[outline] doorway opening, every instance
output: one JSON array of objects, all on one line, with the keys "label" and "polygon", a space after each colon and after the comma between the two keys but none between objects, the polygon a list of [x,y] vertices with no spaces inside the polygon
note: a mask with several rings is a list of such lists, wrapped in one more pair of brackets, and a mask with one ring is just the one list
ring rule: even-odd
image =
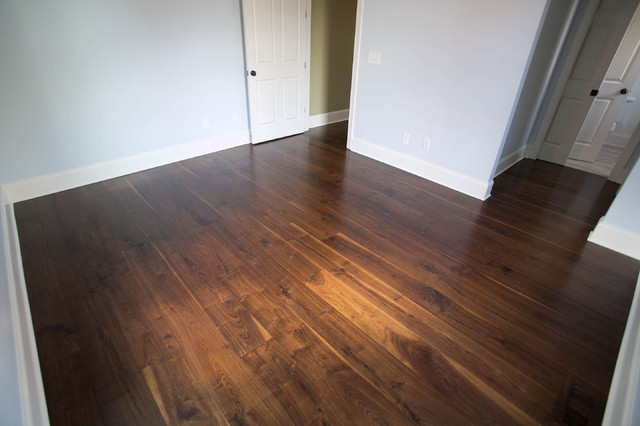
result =
[{"label": "doorway opening", "polygon": [[357,0],[242,0],[242,9],[248,102],[251,140],[254,144],[302,133],[310,128],[347,120],[349,116],[349,111],[354,54]]},{"label": "doorway opening", "polygon": [[632,135],[640,123],[640,102],[638,101],[640,92],[640,15],[637,10],[625,33],[608,68],[603,81],[599,88],[599,92],[590,108],[565,165],[574,168],[607,177],[611,176],[618,161],[625,161],[625,149],[629,144],[633,144]]},{"label": "doorway opening", "polygon": [[576,37],[569,53],[571,60],[567,61],[562,72],[564,83],[556,89],[554,108],[548,110],[539,133],[533,148],[535,158],[605,176],[610,180],[621,183],[632,167],[637,156],[636,150],[640,137],[640,101],[635,100],[640,93],[640,17],[637,12],[639,0],[613,0],[604,2],[590,1],[578,30],[581,35]]},{"label": "doorway opening", "polygon": [[312,0],[310,7],[311,12],[310,33],[310,84],[308,129],[328,124],[347,120],[349,116],[349,110],[353,67],[356,20],[357,0]]}]

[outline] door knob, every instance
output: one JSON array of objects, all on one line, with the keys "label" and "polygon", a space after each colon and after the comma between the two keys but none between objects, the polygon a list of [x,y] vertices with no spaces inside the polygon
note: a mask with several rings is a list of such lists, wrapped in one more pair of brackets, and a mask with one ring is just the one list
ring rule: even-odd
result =
[{"label": "door knob", "polygon": [[257,74],[255,70],[251,70],[249,74],[252,76],[256,76]]},{"label": "door knob", "polygon": [[628,93],[628,89],[626,88],[624,88],[620,90],[620,94],[624,95]]}]

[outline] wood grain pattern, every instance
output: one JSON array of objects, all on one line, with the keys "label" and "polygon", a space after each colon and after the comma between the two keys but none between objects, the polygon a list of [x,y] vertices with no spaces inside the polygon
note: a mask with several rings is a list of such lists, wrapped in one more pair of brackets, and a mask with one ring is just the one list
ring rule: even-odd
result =
[{"label": "wood grain pattern", "polygon": [[126,424],[527,424],[598,423],[601,419],[640,263],[585,241],[614,197],[617,186],[595,175],[525,159],[496,179],[492,197],[484,203],[345,150],[346,123],[339,123],[271,143],[236,148],[14,205],[51,424],[121,425]]}]

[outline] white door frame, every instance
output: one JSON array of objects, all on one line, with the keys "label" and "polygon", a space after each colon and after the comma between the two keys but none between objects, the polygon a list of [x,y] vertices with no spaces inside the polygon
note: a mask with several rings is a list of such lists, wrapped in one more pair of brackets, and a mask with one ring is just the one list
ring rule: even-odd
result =
[{"label": "white door frame", "polygon": [[360,64],[360,58],[362,34],[362,30],[364,7],[365,0],[357,0],[356,19],[356,24],[354,38],[354,46],[352,72],[351,87],[349,111],[347,142],[347,149],[351,149],[354,133],[356,106],[356,99],[358,84],[358,79]]},{"label": "white door frame", "polygon": [[[537,132],[535,142],[527,147],[526,158],[537,159],[560,102],[567,83],[582,47],[593,19],[600,3],[600,0],[588,0],[588,4],[585,11],[573,40],[566,60],[564,64],[558,81],[553,92],[550,102],[545,111],[543,120]],[[567,152],[567,158],[569,153],[570,149]]]},{"label": "white door frame", "polygon": [[306,0],[306,18],[307,23],[306,28],[306,40],[305,47],[306,53],[305,57],[306,65],[305,69],[306,89],[306,101],[304,109],[305,113],[304,115],[305,123],[304,128],[306,133],[309,129],[310,100],[310,76],[311,62],[310,58],[311,56],[310,52],[311,48],[311,34],[312,12],[312,0]]}]

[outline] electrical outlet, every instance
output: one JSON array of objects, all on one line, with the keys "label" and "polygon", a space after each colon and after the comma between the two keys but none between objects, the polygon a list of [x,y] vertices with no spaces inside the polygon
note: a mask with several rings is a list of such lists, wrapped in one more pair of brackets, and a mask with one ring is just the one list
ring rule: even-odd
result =
[{"label": "electrical outlet", "polygon": [[431,140],[429,138],[425,138],[423,143],[423,147],[425,150],[429,150],[430,148]]},{"label": "electrical outlet", "polygon": [[205,130],[210,128],[210,123],[209,119],[206,118],[202,120],[202,125]]},{"label": "electrical outlet", "polygon": [[368,63],[373,64],[380,65],[381,63],[381,52],[376,52],[370,51],[368,57]]},{"label": "electrical outlet", "polygon": [[403,132],[402,135],[401,143],[407,145],[409,144],[410,136],[411,135],[406,132]]},{"label": "electrical outlet", "polygon": [[232,114],[232,124],[238,124],[239,120],[238,114],[237,113],[233,113],[235,114]]}]

